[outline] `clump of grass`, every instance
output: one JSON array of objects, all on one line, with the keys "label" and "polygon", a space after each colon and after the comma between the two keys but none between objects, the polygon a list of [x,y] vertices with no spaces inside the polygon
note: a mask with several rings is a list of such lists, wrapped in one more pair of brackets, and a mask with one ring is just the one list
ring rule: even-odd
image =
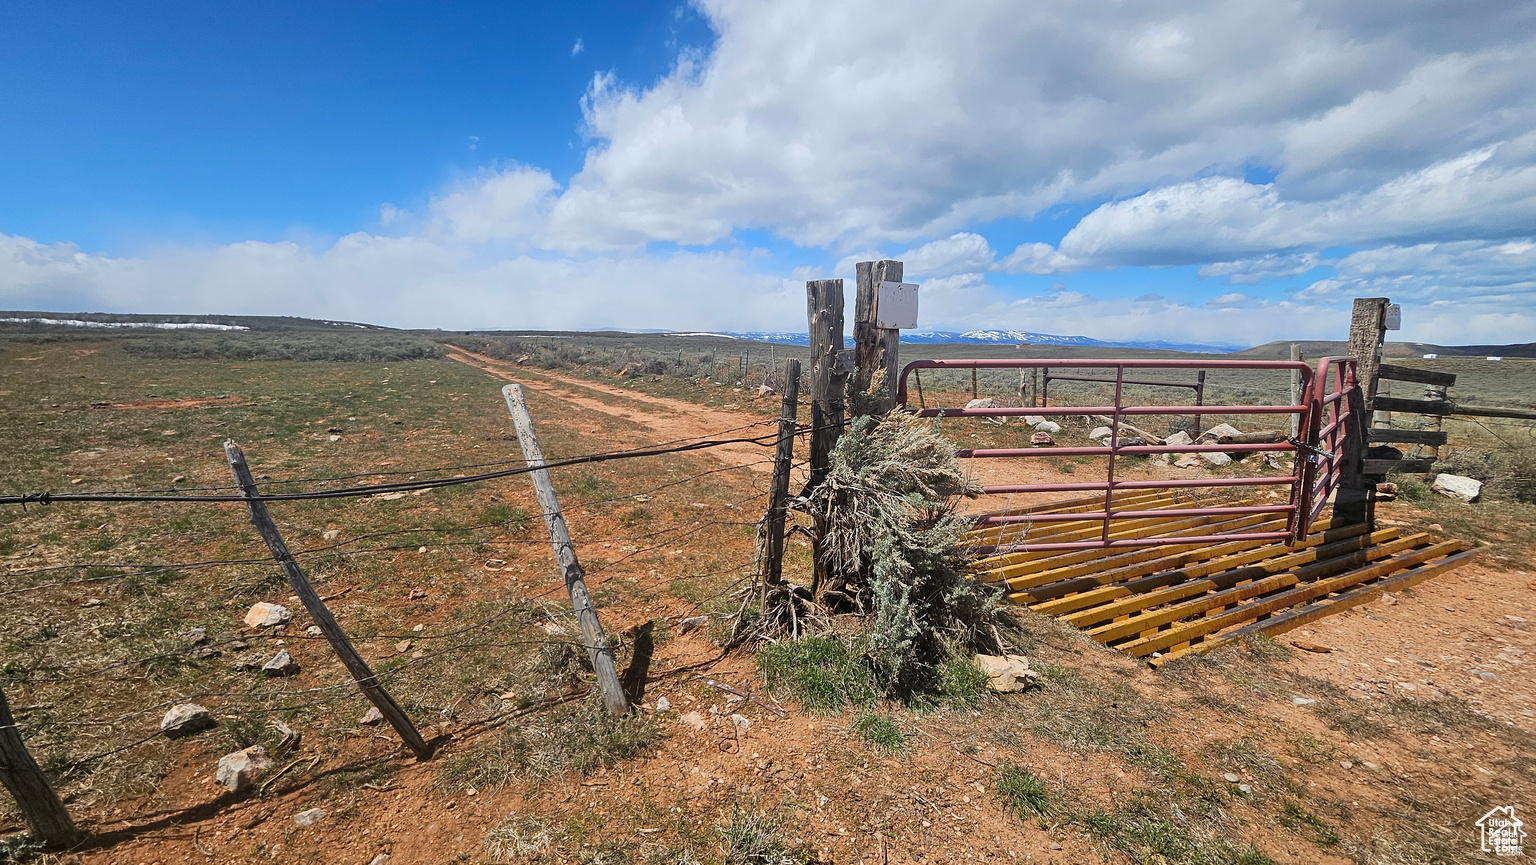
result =
[{"label": "clump of grass", "polygon": [[1303,808],[1299,803],[1288,799],[1283,802],[1282,811],[1278,818],[1281,825],[1308,837],[1320,846],[1329,847],[1338,845],[1341,839],[1337,832],[1319,817]]},{"label": "clump of grass", "polygon": [[528,530],[532,524],[532,515],[527,511],[518,507],[500,504],[487,507],[483,513],[483,519],[485,523],[498,526],[510,532],[520,533]]},{"label": "clump of grass", "polygon": [[999,766],[994,783],[998,794],[1006,810],[1022,820],[1048,816],[1053,810],[1051,790],[1046,782],[1024,767],[1011,763],[1004,763]]},{"label": "clump of grass", "polygon": [[833,714],[850,705],[863,706],[871,704],[879,693],[875,678],[858,653],[845,642],[836,638],[812,636],[797,641],[765,645],[757,652],[756,660],[760,674],[771,691],[788,694],[799,700],[806,711],[824,715]]},{"label": "clump of grass", "polygon": [[1161,807],[1150,794],[1142,793],[1127,807],[1113,811],[1090,811],[1073,814],[1072,819],[1098,841],[1138,862],[1185,863],[1192,865],[1275,865],[1272,859],[1252,846],[1237,847],[1195,827],[1177,809]]},{"label": "clump of grass", "polygon": [[551,845],[550,829],[546,821],[537,818],[523,817],[511,813],[486,835],[482,843],[491,863],[516,863],[544,861],[544,855]]},{"label": "clump of grass", "polygon": [[729,822],[719,828],[724,850],[722,865],[793,865],[806,861],[804,857],[791,853],[786,842],[782,821],[754,810],[736,810]]},{"label": "clump of grass", "polygon": [[20,546],[19,540],[13,536],[8,534],[0,535],[0,555],[8,555],[16,551]]},{"label": "clump of grass", "polygon": [[593,697],[574,706],[562,707],[524,719],[519,725],[506,727],[492,742],[463,752],[443,762],[439,772],[440,783],[451,787],[486,789],[504,786],[519,777],[538,780],[564,775],[582,776],[601,766],[611,766],[649,751],[662,738],[662,729],[649,718],[641,715],[612,716],[594,691]]},{"label": "clump of grass", "polygon": [[879,749],[894,754],[906,751],[907,737],[891,716],[871,713],[863,715],[856,722],[854,728],[856,734],[866,742]]},{"label": "clump of grass", "polygon": [[1288,660],[1294,655],[1294,651],[1288,646],[1265,634],[1253,634],[1243,639],[1243,645],[1251,656],[1258,660],[1269,662]]},{"label": "clump of grass", "polygon": [[987,690],[988,679],[970,655],[961,651],[953,651],[950,656],[939,668],[939,692],[944,703],[974,708]]}]

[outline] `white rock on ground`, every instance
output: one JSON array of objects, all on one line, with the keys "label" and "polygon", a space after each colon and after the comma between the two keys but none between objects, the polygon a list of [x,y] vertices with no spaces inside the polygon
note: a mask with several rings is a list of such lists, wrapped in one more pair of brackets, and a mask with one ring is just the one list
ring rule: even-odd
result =
[{"label": "white rock on ground", "polygon": [[327,812],[320,808],[312,808],[295,814],[294,822],[301,826],[309,826],[318,822],[327,816]]},{"label": "white rock on ground", "polygon": [[1193,439],[1187,431],[1183,430],[1179,431],[1165,438],[1164,443],[1171,446],[1181,446],[1193,444]]},{"label": "white rock on ground", "polygon": [[968,401],[964,408],[969,409],[989,409],[998,407],[997,402],[991,398],[979,398]]},{"label": "white rock on ground", "polygon": [[271,768],[272,764],[262,746],[257,745],[225,755],[219,761],[215,780],[231,792],[240,792],[248,788],[261,773]]},{"label": "white rock on ground", "polygon": [[1023,418],[1024,423],[1028,425],[1033,426],[1043,422],[1047,419],[1043,416],[1035,415],[1025,415]]},{"label": "white rock on ground", "polygon": [[1090,432],[1089,437],[1092,440],[1097,440],[1112,437],[1112,430],[1106,426],[1100,426],[1095,428]]},{"label": "white rock on ground", "polygon": [[680,723],[698,730],[705,729],[706,724],[703,718],[698,712],[691,711],[684,714],[678,719]]},{"label": "white rock on ground", "polygon": [[1053,421],[1045,420],[1033,425],[1035,430],[1052,434],[1061,432],[1061,426]]},{"label": "white rock on ground", "polygon": [[262,602],[252,606],[243,619],[248,627],[266,627],[284,624],[291,619],[291,614],[288,609],[280,605]]},{"label": "white rock on ground", "polygon": [[1201,460],[1199,456],[1195,454],[1184,453],[1186,454],[1174,454],[1174,466],[1184,468],[1191,468],[1201,465]]},{"label": "white rock on ground", "polygon": [[739,728],[743,730],[751,729],[752,723],[750,719],[740,714],[732,714],[730,717],[731,721]]},{"label": "white rock on ground", "polygon": [[977,655],[976,660],[979,668],[988,678],[988,687],[993,691],[1003,693],[1020,692],[1037,683],[1039,679],[1039,673],[1030,669],[1028,657],[1010,654],[1001,656]]},{"label": "white rock on ground", "polygon": [[1198,437],[1197,442],[1202,443],[1212,443],[1217,442],[1220,437],[1240,435],[1241,431],[1234,427],[1225,423],[1221,423],[1207,430]]},{"label": "white rock on ground", "polygon": [[291,656],[286,649],[282,649],[274,657],[264,664],[262,668],[263,672],[270,676],[284,676],[293,675],[299,672],[300,668],[296,661]]},{"label": "white rock on ground", "polygon": [[160,727],[161,731],[169,738],[179,738],[192,735],[215,725],[214,719],[206,708],[194,703],[183,703],[172,707],[163,717]]},{"label": "white rock on ground", "polygon": [[1050,433],[1041,431],[1032,434],[1030,440],[1032,446],[1052,446],[1056,443]]},{"label": "white rock on ground", "polygon": [[384,717],[379,709],[375,706],[370,708],[359,720],[358,724],[371,726],[380,724],[384,721]]},{"label": "white rock on ground", "polygon": [[1229,464],[1234,460],[1224,452],[1202,452],[1199,455],[1202,460],[1213,466],[1224,466]]},{"label": "white rock on ground", "polygon": [[655,709],[656,713],[663,713],[671,709],[671,705],[669,700],[664,696],[658,698],[655,705]]},{"label": "white rock on ground", "polygon": [[776,395],[776,390],[765,384],[757,386],[757,396],[760,398]]},{"label": "white rock on ground", "polygon": [[1478,480],[1468,477],[1444,473],[1436,475],[1431,488],[1435,491],[1452,498],[1467,502],[1474,502],[1480,495],[1483,484]]}]

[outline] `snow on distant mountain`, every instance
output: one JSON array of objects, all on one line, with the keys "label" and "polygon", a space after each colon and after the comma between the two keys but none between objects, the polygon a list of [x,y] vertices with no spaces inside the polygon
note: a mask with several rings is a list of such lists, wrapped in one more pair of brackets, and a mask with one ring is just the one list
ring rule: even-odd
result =
[{"label": "snow on distant mountain", "polygon": [[[1203,353],[1224,353],[1245,349],[1243,345],[1215,343],[1188,343],[1162,340],[1142,341],[1105,341],[1082,336],[1066,336],[1014,330],[987,330],[960,332],[932,331],[902,332],[901,342],[911,344],[947,343],[952,344],[1012,344],[1116,347]],[[738,339],[796,345],[808,345],[808,334],[785,332],[731,332],[707,335],[726,336]],[[678,336],[695,336],[700,334],[674,333]]]}]

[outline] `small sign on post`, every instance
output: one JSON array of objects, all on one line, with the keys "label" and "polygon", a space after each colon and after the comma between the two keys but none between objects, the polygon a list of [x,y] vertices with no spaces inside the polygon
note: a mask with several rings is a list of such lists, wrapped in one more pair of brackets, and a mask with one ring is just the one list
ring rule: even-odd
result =
[{"label": "small sign on post", "polygon": [[1399,304],[1391,303],[1386,306],[1384,314],[1384,329],[1391,331],[1401,330],[1401,308]]},{"label": "small sign on post", "polygon": [[917,325],[919,284],[888,281],[882,281],[879,285],[875,313],[875,326],[880,329],[896,330],[913,328]]}]

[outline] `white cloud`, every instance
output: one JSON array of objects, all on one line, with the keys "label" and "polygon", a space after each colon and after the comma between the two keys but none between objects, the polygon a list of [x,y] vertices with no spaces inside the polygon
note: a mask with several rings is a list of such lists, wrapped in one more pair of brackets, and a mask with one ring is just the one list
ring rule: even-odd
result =
[{"label": "white cloud", "polygon": [[982,273],[992,270],[995,262],[995,254],[987,240],[978,234],[961,232],[943,239],[933,241],[917,248],[908,250],[896,257],[904,263],[904,274],[912,277],[949,275],[959,273]]},{"label": "white cloud", "polygon": [[583,38],[578,37],[573,46],[570,53],[573,58],[584,52],[585,48]]}]

